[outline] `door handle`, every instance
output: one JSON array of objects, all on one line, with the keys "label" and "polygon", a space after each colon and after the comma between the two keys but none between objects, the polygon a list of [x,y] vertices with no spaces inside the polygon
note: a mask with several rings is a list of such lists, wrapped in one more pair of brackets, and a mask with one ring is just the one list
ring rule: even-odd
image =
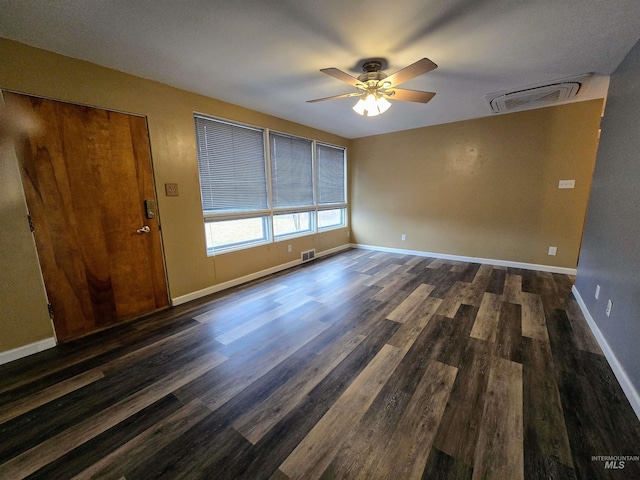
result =
[{"label": "door handle", "polygon": [[142,234],[149,233],[150,231],[150,227],[145,225],[141,228],[137,230],[137,233]]}]

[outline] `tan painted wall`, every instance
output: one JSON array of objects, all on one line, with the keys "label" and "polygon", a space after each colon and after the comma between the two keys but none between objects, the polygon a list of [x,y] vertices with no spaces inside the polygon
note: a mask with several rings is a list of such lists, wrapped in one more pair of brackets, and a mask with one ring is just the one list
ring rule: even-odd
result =
[{"label": "tan painted wall", "polygon": [[13,145],[8,141],[3,142],[0,138],[0,352],[9,350],[52,337],[53,331],[46,305],[46,299],[33,238],[28,226],[26,205],[20,181],[20,174]]},{"label": "tan painted wall", "polygon": [[[602,106],[602,100],[589,101],[436,126],[353,140],[350,152],[352,237],[356,243],[412,250],[576,268],[597,146],[597,134]],[[557,187],[560,179],[576,179],[576,189],[560,191]],[[558,247],[557,257],[547,256],[549,245]],[[407,241],[401,241],[401,233],[407,234]]]},{"label": "tan painted wall", "polygon": [[[334,135],[226,103],[116,71],[0,38],[0,88],[82,104],[144,115],[148,118],[151,145],[170,294],[174,298],[299,258],[301,250],[313,247],[319,252],[348,243],[347,228],[214,257],[206,257],[204,231],[200,199],[193,115],[195,111],[349,147],[349,141]],[[0,352],[42,339],[42,321],[32,319],[31,311],[16,303],[8,317],[3,309],[0,319]],[[36,251],[17,238],[8,243],[3,234],[1,246],[3,267],[0,277],[3,288],[14,280],[10,272],[19,271],[25,261],[33,263]],[[17,215],[5,218],[3,212],[2,229],[24,229],[23,216]],[[179,183],[180,197],[168,197],[164,194],[164,183]],[[24,271],[25,285],[37,284],[34,271]],[[10,201],[4,188],[0,193],[0,208]],[[286,253],[286,244],[292,244],[293,253]],[[33,302],[41,302],[35,291]],[[24,202],[15,209],[25,209]],[[13,178],[12,189],[18,184]]]}]

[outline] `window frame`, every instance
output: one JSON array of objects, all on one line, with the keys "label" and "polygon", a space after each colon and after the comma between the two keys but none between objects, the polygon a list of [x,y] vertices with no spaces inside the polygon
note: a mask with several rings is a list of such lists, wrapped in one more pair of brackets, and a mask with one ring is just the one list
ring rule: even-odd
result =
[{"label": "window frame", "polygon": [[[261,131],[262,135],[265,173],[266,173],[267,201],[268,208],[255,210],[214,212],[202,209],[207,256],[214,256],[226,253],[287,240],[293,238],[311,235],[348,226],[348,208],[347,147],[336,145],[301,136],[213,116],[198,112],[194,112],[194,120],[199,117],[209,121],[219,122],[233,126]],[[312,188],[313,205],[291,207],[274,207],[273,200],[273,189],[271,147],[271,134],[294,138],[311,142]],[[319,145],[341,150],[343,155],[344,176],[344,202],[327,204],[319,204],[319,175],[317,155]],[[236,242],[217,247],[209,246],[207,242],[207,223],[256,218],[263,218],[263,239],[255,241]],[[298,232],[276,235],[275,222],[275,217],[279,215],[287,215],[297,213],[309,213],[310,228]],[[318,228],[318,214],[321,210],[342,209],[342,223],[325,227]],[[200,197],[202,207],[202,179],[198,169],[198,177],[200,184]],[[199,155],[200,150],[199,137],[196,128],[196,149]]]}]

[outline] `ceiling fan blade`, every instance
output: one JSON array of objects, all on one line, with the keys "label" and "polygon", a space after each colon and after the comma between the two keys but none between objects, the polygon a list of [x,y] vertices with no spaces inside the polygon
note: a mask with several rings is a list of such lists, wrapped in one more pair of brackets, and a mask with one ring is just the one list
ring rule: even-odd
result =
[{"label": "ceiling fan blade", "polygon": [[329,68],[321,69],[320,71],[337,79],[354,86],[362,85],[362,83],[356,78],[336,68]]},{"label": "ceiling fan blade", "polygon": [[424,58],[410,65],[387,77],[383,81],[384,83],[389,82],[393,86],[399,85],[408,81],[420,75],[424,74],[437,68],[437,65],[427,58]]},{"label": "ceiling fan blade", "polygon": [[[429,92],[394,88],[385,95],[386,97],[393,100],[397,100],[414,102],[425,103],[429,102],[436,94],[433,92]],[[395,92],[392,95],[391,92]]]},{"label": "ceiling fan blade", "polygon": [[352,92],[354,93],[350,93],[333,96],[316,99],[312,100],[308,100],[307,103],[313,103],[328,100],[343,98],[358,96],[362,96],[363,92]]}]

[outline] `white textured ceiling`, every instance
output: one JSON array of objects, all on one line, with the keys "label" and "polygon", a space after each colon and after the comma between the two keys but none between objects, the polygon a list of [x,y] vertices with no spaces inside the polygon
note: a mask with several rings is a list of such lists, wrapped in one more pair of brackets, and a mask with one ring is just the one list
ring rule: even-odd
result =
[{"label": "white textured ceiling", "polygon": [[[608,77],[640,37],[640,0],[370,0],[363,2],[341,0],[0,0],[0,36],[158,81],[351,138],[492,115],[484,96],[489,93],[528,86],[590,72],[596,75],[575,101],[605,96]],[[440,67],[401,86],[405,88],[437,92],[435,97],[428,105],[395,101],[388,112],[375,118],[360,117],[351,110],[354,98],[309,104],[305,100],[351,92],[353,88],[319,72],[319,68],[336,67],[357,76],[361,72],[354,69],[360,59],[383,56],[389,62],[388,74],[427,56]]]}]

